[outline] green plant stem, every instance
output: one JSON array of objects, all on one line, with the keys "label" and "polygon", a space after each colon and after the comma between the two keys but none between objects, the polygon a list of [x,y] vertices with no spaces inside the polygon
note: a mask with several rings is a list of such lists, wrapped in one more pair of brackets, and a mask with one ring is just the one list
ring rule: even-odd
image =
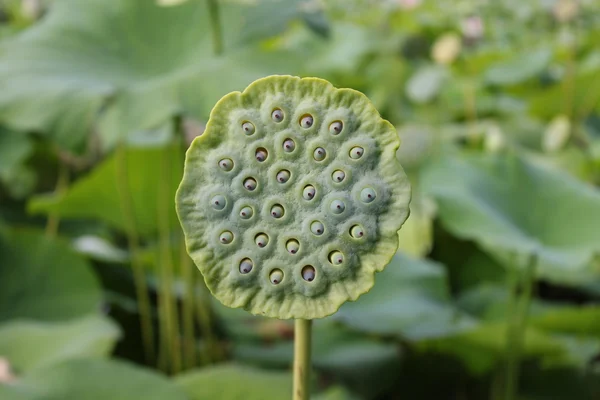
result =
[{"label": "green plant stem", "polygon": [[199,294],[195,303],[196,305],[196,315],[198,324],[200,328],[200,332],[206,344],[203,348],[202,357],[205,362],[209,363],[223,359],[223,355],[220,347],[212,329],[212,321],[210,303],[210,295],[207,288],[204,286]]},{"label": "green plant stem", "polygon": [[187,252],[183,238],[180,247],[180,263],[181,275],[185,285],[185,290],[182,305],[182,314],[184,345],[184,364],[187,369],[196,367],[195,331],[194,320],[194,308],[195,286],[195,282],[192,263]]},{"label": "green plant stem", "polygon": [[162,330],[164,334],[161,343],[167,348],[166,353],[170,355],[170,360],[171,372],[176,373],[180,372],[182,367],[181,360],[181,346],[177,308],[177,301],[173,292],[173,282],[174,266],[171,251],[170,241],[171,227],[170,221],[171,209],[170,193],[172,174],[170,166],[172,161],[170,155],[170,148],[168,147],[162,150],[160,161],[161,169],[161,175],[159,179],[160,194],[158,200],[159,251],[160,255],[159,266],[161,285],[161,299],[163,323]]},{"label": "green plant stem", "polygon": [[312,320],[297,319],[295,322],[294,347],[294,364],[293,387],[293,400],[309,400],[310,371],[311,361],[311,334]]},{"label": "green plant stem", "polygon": [[517,272],[513,272],[511,288],[511,299],[508,310],[510,321],[507,328],[506,353],[507,354],[505,396],[505,400],[515,400],[518,393],[518,381],[519,377],[521,356],[524,343],[526,329],[532,295],[533,285],[535,281],[535,269],[537,261],[537,256],[533,254],[530,258],[522,275]]},{"label": "green plant stem", "polygon": [[218,0],[208,0],[209,15],[212,34],[213,50],[215,55],[221,55],[223,52],[223,42],[221,21],[220,14],[220,10]]},{"label": "green plant stem", "polygon": [[139,256],[140,250],[138,233],[137,232],[133,210],[133,202],[130,195],[126,149],[124,145],[120,145],[117,149],[116,154],[115,173],[121,208],[125,223],[128,246],[131,259],[131,264],[140,318],[140,326],[143,346],[146,362],[151,365],[155,361],[154,342],[154,331],[151,316],[151,310],[146,277]]},{"label": "green plant stem", "polygon": [[[56,196],[60,196],[67,190],[69,182],[69,172],[67,167],[64,163],[59,160],[58,165],[58,175],[56,184],[54,192]],[[45,232],[48,237],[55,237],[57,236],[60,223],[60,215],[58,211],[54,211],[49,214],[45,228]]]}]

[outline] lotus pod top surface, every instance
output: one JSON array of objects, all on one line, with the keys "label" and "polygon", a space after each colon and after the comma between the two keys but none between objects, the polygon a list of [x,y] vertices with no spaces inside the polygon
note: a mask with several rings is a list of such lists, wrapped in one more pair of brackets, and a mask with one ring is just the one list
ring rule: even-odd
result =
[{"label": "lotus pod top surface", "polygon": [[346,300],[355,300],[373,286],[375,273],[386,266],[398,247],[397,232],[407,217],[411,187],[395,155],[400,142],[394,127],[382,118],[365,95],[350,89],[337,89],[323,79],[271,76],[253,82],[242,92],[233,92],[223,97],[212,110],[205,132],[194,140],[186,155],[184,175],[176,196],[177,211],[184,231],[188,252],[202,273],[208,288],[223,304],[232,307],[242,307],[251,313],[284,319],[292,318],[313,319],[333,314]]}]

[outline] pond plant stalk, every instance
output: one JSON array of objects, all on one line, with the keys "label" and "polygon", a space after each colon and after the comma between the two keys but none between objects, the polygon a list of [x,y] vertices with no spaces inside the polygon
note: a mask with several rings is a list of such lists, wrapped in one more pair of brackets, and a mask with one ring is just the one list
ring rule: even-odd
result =
[{"label": "pond plant stalk", "polygon": [[162,320],[161,333],[161,354],[165,354],[169,365],[168,369],[175,374],[181,371],[182,366],[181,353],[182,349],[180,337],[178,312],[177,311],[177,300],[173,292],[174,274],[174,265],[172,257],[170,237],[171,233],[170,212],[170,189],[172,185],[172,172],[171,167],[173,163],[171,146],[167,146],[162,151],[160,156],[161,174],[159,178],[160,193],[158,197],[158,201],[159,255],[158,263],[159,267],[159,274],[162,283],[159,298]]},{"label": "pond plant stalk", "polygon": [[[58,174],[54,192],[55,196],[61,196],[67,190],[69,183],[69,173],[68,166],[58,157]],[[46,225],[45,232],[48,237],[55,237],[58,233],[60,222],[60,214],[58,211],[54,211],[49,214]]]},{"label": "pond plant stalk", "polygon": [[311,357],[312,325],[312,320],[295,319],[294,342],[294,355],[293,378],[293,400],[309,400]]},{"label": "pond plant stalk", "polygon": [[524,344],[530,305],[531,303],[537,260],[537,256],[534,252],[528,259],[523,272],[516,270],[511,271],[510,295],[509,306],[507,311],[510,319],[507,327],[506,350],[507,357],[506,368],[506,375],[504,395],[505,400],[513,400],[517,399],[521,357]]},{"label": "pond plant stalk", "polygon": [[127,153],[125,144],[121,142],[116,151],[115,170],[118,193],[120,201],[119,202],[124,221],[128,248],[129,250],[140,320],[140,327],[142,338],[142,344],[146,363],[151,366],[155,361],[154,336],[154,330],[152,322],[150,302],[146,277],[143,266],[140,260],[140,244],[133,209],[133,204],[129,182],[127,160]]}]

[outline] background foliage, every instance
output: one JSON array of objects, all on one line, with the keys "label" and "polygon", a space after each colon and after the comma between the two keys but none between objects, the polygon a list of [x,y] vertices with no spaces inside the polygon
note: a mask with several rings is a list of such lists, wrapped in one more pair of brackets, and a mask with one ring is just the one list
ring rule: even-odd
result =
[{"label": "background foliage", "polygon": [[600,399],[600,64],[600,3],[596,0],[435,1],[431,0],[119,0],[5,0],[0,3],[0,398],[9,400],[54,399],[279,399],[290,397],[293,330],[289,321],[263,319],[213,302],[185,251],[172,200],[181,175],[184,151],[192,138],[202,133],[211,108],[221,96],[268,74],[316,76],[363,91],[398,129],[403,145],[397,153],[413,184],[412,214],[400,233],[401,249],[370,292],[314,326],[314,399]]}]

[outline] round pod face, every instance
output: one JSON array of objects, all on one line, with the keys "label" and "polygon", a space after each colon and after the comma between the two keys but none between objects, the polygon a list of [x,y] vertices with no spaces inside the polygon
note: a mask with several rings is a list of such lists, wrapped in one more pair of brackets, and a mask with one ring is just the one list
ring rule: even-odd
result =
[{"label": "round pod face", "polygon": [[345,301],[356,299],[372,287],[375,273],[386,266],[398,247],[398,231],[408,215],[410,188],[407,178],[396,158],[399,141],[395,128],[383,119],[363,93],[348,89],[337,89],[322,79],[272,76],[254,82],[243,92],[230,93],[219,101],[213,110],[204,134],[194,140],[186,156],[184,176],[177,193],[177,210],[185,235],[188,251],[205,278],[207,287],[226,306],[244,308],[252,313],[277,318],[313,319],[333,314]]}]

